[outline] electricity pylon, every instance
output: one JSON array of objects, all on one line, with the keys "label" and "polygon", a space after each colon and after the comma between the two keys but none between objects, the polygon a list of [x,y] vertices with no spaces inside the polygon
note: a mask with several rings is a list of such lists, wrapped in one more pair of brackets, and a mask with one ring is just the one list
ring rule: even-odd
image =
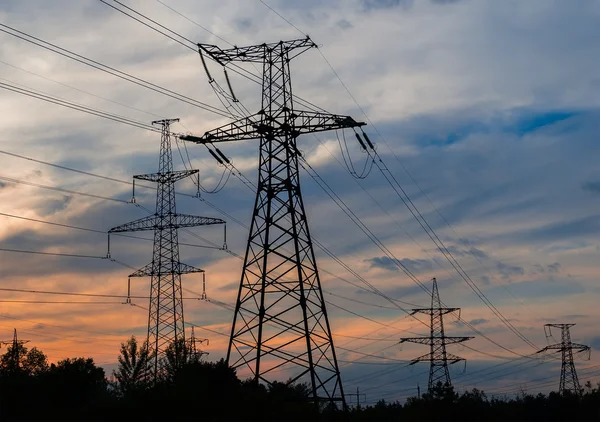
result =
[{"label": "electricity pylon", "polygon": [[350,117],[320,112],[296,110],[293,105],[290,65],[291,60],[316,45],[308,38],[224,50],[214,45],[199,44],[199,54],[205,53],[223,66],[236,61],[262,65],[262,99],[260,112],[205,133],[202,137],[182,136],[182,139],[202,144],[255,139],[260,139],[258,186],[226,360],[232,368],[248,370],[256,383],[271,383],[281,376],[277,371],[291,369],[290,381],[309,381],[311,399],[318,403],[345,402],[336,355],[300,187],[298,162],[300,154],[295,139],[303,134],[364,126]]},{"label": "electricity pylon", "polygon": [[[157,183],[156,213],[111,229],[108,234],[114,233],[144,231],[154,231],[153,261],[132,274],[128,277],[151,276],[151,282],[148,327],[148,343],[150,362],[150,374],[154,381],[160,376],[162,364],[166,349],[173,342],[176,348],[185,341],[184,320],[181,281],[181,274],[203,272],[203,270],[179,262],[178,228],[222,224],[226,222],[220,219],[180,214],[176,213],[175,194],[175,182],[197,173],[197,170],[174,171],[172,158],[170,124],[180,119],[167,119],[151,122],[161,125],[161,139],[159,169],[157,173],[140,175],[135,175],[134,179],[143,180]],[[176,359],[181,354],[176,352]]]},{"label": "electricity pylon", "polygon": [[575,367],[573,355],[573,349],[578,353],[591,351],[589,346],[571,342],[570,333],[570,327],[577,325],[572,323],[570,324],[544,324],[544,330],[548,338],[551,334],[551,328],[561,328],[561,342],[559,343],[547,346],[537,353],[542,353],[549,350],[556,350],[556,353],[561,352],[562,358],[561,373],[559,389],[560,394],[563,395],[566,393],[581,395],[582,391],[578,378]]},{"label": "electricity pylon", "polygon": [[201,362],[202,356],[210,354],[198,348],[197,345],[199,343],[201,344],[205,342],[208,345],[209,340],[205,338],[203,339],[199,339],[195,337],[194,326],[192,326],[191,330],[191,334],[188,345],[189,353],[191,356],[191,361],[196,362]]},{"label": "electricity pylon", "polygon": [[431,393],[433,388],[440,382],[444,385],[451,386],[451,380],[448,365],[454,364],[461,361],[465,361],[465,359],[447,352],[445,347],[450,344],[457,344],[471,339],[474,337],[449,337],[445,335],[443,320],[443,315],[460,310],[460,308],[442,308],[438,290],[436,278],[432,279],[433,285],[431,299],[431,308],[412,309],[411,315],[419,313],[425,314],[430,316],[430,335],[426,337],[401,338],[399,343],[408,342],[420,344],[426,344],[430,346],[430,353],[416,358],[411,361],[411,365],[421,362],[430,362],[430,369],[428,385],[428,393]]},{"label": "electricity pylon", "polygon": [[16,328],[15,327],[12,341],[0,341],[0,347],[11,345],[11,353],[10,357],[8,370],[13,373],[18,372],[21,368],[20,364],[22,355],[20,355],[21,347],[19,347],[29,342],[29,340],[19,340],[18,337]]}]

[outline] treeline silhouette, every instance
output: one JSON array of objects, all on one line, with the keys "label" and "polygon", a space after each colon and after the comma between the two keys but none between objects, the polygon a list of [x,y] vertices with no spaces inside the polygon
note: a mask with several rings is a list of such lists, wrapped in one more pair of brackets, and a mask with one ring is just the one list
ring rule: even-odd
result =
[{"label": "treeline silhouette", "polygon": [[438,384],[430,394],[423,394],[421,398],[409,397],[403,405],[397,402],[391,403],[381,400],[372,406],[351,410],[349,419],[359,421],[388,421],[392,420],[407,421],[600,421],[600,382],[595,387],[588,381],[582,395],[569,394],[561,395],[553,391],[549,395],[520,393],[516,398],[489,398],[484,391],[476,389],[459,394],[455,392],[452,386]]},{"label": "treeline silhouette", "polygon": [[275,383],[268,388],[237,377],[236,373],[222,360],[215,362],[206,362],[184,342],[173,343],[167,350],[166,356],[160,363],[160,376],[156,382],[147,382],[150,361],[146,345],[132,337],[121,345],[118,368],[113,374],[116,381],[109,381],[103,369],[97,366],[91,358],[72,358],[49,364],[46,355],[36,348],[27,349],[24,345],[10,346],[0,359],[0,421],[39,421],[43,420],[80,421],[102,421],[127,420],[164,421],[182,418],[215,421],[271,420],[276,421],[287,420],[310,421],[315,420],[402,421],[432,420],[549,421],[600,420],[600,386],[587,385],[582,396],[572,395],[561,396],[555,393],[534,395],[523,394],[513,399],[488,398],[483,391],[475,390],[459,395],[451,387],[440,385],[430,394],[410,398],[404,403],[380,401],[373,406],[353,408],[346,413],[331,406],[316,406],[308,400],[310,389],[306,384]]}]

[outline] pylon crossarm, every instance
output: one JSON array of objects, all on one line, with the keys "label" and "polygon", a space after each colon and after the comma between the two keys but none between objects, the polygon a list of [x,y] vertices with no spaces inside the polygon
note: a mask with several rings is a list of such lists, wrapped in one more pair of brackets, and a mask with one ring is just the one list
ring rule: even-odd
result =
[{"label": "pylon crossarm", "polygon": [[553,344],[555,345],[550,345],[545,347],[536,353],[541,353],[545,352],[549,350],[553,350],[560,351],[563,349],[563,345],[561,344]]},{"label": "pylon crossarm", "polygon": [[561,328],[569,328],[575,325],[577,325],[573,323],[568,323],[570,324],[546,324],[543,326],[547,327]]},{"label": "pylon crossarm", "polygon": [[179,263],[178,266],[179,267],[175,273],[178,274],[200,273],[206,272],[203,269],[197,268],[187,264],[181,263]]},{"label": "pylon crossarm", "polygon": [[133,273],[128,276],[131,277],[142,277],[151,276],[155,274],[154,264],[153,266],[152,263],[150,263],[139,269]]},{"label": "pylon crossarm", "polygon": [[445,344],[454,344],[459,343],[473,339],[475,337],[444,337],[445,341]]},{"label": "pylon crossarm", "polygon": [[462,361],[466,360],[465,359],[459,356],[451,354],[452,353],[447,353],[446,356],[447,359],[449,364],[453,364]]},{"label": "pylon crossarm", "polygon": [[578,352],[582,352],[590,350],[590,348],[589,346],[576,343],[571,343],[571,346],[573,350],[577,350]]},{"label": "pylon crossarm", "polygon": [[149,230],[153,230],[158,227],[160,222],[160,218],[155,215],[144,217],[122,225],[112,228],[107,232],[109,233],[132,232]]},{"label": "pylon crossarm", "polygon": [[[131,277],[143,277],[157,275],[159,270],[155,264],[150,263],[148,264],[128,276]],[[195,273],[204,272],[204,270],[185,264],[181,263],[176,263],[173,270],[173,274],[181,275],[182,274]],[[164,269],[161,274],[165,274]]]},{"label": "pylon crossarm", "polygon": [[454,312],[458,311],[462,308],[417,308],[411,310],[411,315],[417,314],[418,313],[422,313],[428,315],[432,315],[430,314],[434,313],[437,315],[443,315]]},{"label": "pylon crossarm", "polygon": [[430,337],[418,337],[414,338],[402,338],[400,339],[400,343],[408,342],[412,343],[421,344],[428,344],[432,341]]},{"label": "pylon crossarm", "polygon": [[439,312],[443,313],[441,314],[446,314],[458,311],[460,311],[461,308],[435,308],[434,311]]},{"label": "pylon crossarm", "polygon": [[354,121],[353,117],[320,112],[302,111],[294,111],[292,115],[294,126],[294,128],[301,127],[301,130],[296,131],[299,134],[310,133],[365,126],[367,123]]},{"label": "pylon crossarm", "polygon": [[427,354],[420,356],[411,360],[411,363],[408,365],[413,365],[420,362],[432,362],[434,359],[431,354],[432,353],[427,353]]},{"label": "pylon crossarm", "polygon": [[192,170],[172,171],[165,173],[156,173],[137,175],[132,176],[135,179],[163,183],[172,183],[190,176],[191,175],[198,173],[198,170],[190,169]]},{"label": "pylon crossarm", "polygon": [[203,51],[213,59],[223,66],[228,62],[236,61],[261,63],[265,60],[265,56],[268,51],[272,51],[276,49],[281,49],[286,52],[296,49],[305,49],[295,55],[297,55],[309,49],[318,46],[308,37],[305,38],[287,41],[281,41],[273,43],[265,43],[257,45],[244,47],[235,47],[228,49],[222,49],[215,45],[198,43],[198,48]]},{"label": "pylon crossarm", "polygon": [[130,232],[145,231],[149,230],[173,228],[174,229],[179,228],[203,226],[208,225],[225,224],[225,221],[221,219],[195,216],[184,214],[175,214],[170,222],[156,215],[145,217],[110,229],[108,233]]},{"label": "pylon crossarm", "polygon": [[176,228],[194,227],[201,226],[212,225],[225,224],[226,222],[222,219],[206,217],[196,216],[184,214],[176,214],[174,217],[173,227]]},{"label": "pylon crossarm", "polygon": [[357,122],[352,117],[319,112],[301,111],[290,114],[288,119],[283,122],[272,120],[266,120],[261,113],[235,121],[207,132],[200,137],[191,135],[180,135],[179,139],[200,144],[257,139],[263,137],[279,137],[291,134],[295,136],[311,133],[364,126],[365,122]]}]

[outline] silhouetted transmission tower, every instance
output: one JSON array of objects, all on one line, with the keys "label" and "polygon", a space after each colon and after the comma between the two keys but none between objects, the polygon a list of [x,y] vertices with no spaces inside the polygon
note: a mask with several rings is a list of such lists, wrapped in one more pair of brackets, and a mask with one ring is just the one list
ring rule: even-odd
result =
[{"label": "silhouetted transmission tower", "polygon": [[[195,170],[174,171],[172,162],[170,123],[179,119],[168,119],[152,122],[162,126],[159,166],[159,172],[151,174],[137,175],[133,179],[157,182],[156,214],[110,229],[109,233],[145,231],[154,231],[153,261],[132,274],[128,277],[151,276],[151,282],[148,327],[148,343],[152,377],[155,381],[160,372],[166,348],[172,343],[177,347],[185,338],[181,278],[182,274],[204,271],[179,261],[178,228],[193,227],[226,223],[220,219],[201,217],[177,213],[175,202],[175,182],[199,172]],[[176,359],[181,354],[176,352]]]},{"label": "silhouetted transmission tower", "polygon": [[298,161],[297,137],[303,134],[363,126],[350,117],[320,112],[296,110],[292,100],[290,60],[317,45],[308,38],[224,50],[214,45],[199,44],[199,54],[205,53],[222,65],[237,61],[255,63],[263,66],[261,110],[255,114],[205,133],[202,137],[183,136],[182,139],[202,144],[229,141],[260,139],[258,187],[229,344],[227,358],[231,367],[248,369],[254,381],[270,383],[276,379],[279,370],[292,369],[291,381],[308,380],[311,390],[311,399],[318,402],[344,401],[343,390],[304,205],[300,188]]},{"label": "silhouetted transmission tower", "polygon": [[0,349],[3,345],[6,346],[11,346],[10,353],[11,351],[10,359],[7,360],[8,365],[7,370],[12,373],[20,372],[21,366],[21,361],[24,356],[20,356],[21,350],[23,345],[29,342],[29,340],[18,340],[17,330],[15,327],[12,341],[0,341]]},{"label": "silhouetted transmission tower", "polygon": [[541,353],[550,350],[555,350],[562,353],[562,361],[560,382],[559,389],[560,394],[570,393],[578,395],[582,395],[582,390],[579,382],[574,363],[573,350],[577,353],[586,352],[590,353],[590,347],[588,346],[571,342],[570,333],[569,328],[577,324],[572,323],[570,324],[545,324],[544,329],[548,338],[551,334],[551,328],[561,328],[561,343],[551,345],[547,346],[537,353]]},{"label": "silhouetted transmission tower", "polygon": [[440,382],[444,385],[451,386],[451,380],[448,365],[456,363],[465,359],[447,352],[446,345],[460,343],[471,339],[474,337],[451,337],[445,336],[443,320],[443,315],[460,310],[460,308],[442,308],[438,290],[436,278],[432,279],[433,284],[431,302],[431,308],[413,309],[411,314],[422,313],[430,316],[430,335],[427,337],[401,338],[400,343],[409,342],[420,344],[426,344],[430,346],[430,352],[412,360],[411,365],[421,362],[430,362],[430,369],[428,385],[428,392],[431,393],[432,389]]}]

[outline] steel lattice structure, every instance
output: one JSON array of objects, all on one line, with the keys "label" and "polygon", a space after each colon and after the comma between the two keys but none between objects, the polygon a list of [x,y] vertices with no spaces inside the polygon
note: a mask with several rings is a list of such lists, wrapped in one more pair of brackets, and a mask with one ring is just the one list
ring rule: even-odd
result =
[{"label": "steel lattice structure", "polygon": [[550,350],[556,350],[556,352],[561,352],[562,358],[561,373],[559,389],[560,394],[563,395],[566,393],[581,395],[582,391],[578,378],[575,367],[573,354],[573,350],[579,353],[588,351],[588,354],[591,350],[589,346],[571,342],[570,333],[570,327],[577,325],[573,323],[569,324],[545,324],[544,329],[551,330],[552,327],[561,329],[561,342],[559,343],[547,346],[539,351],[538,354]]},{"label": "steel lattice structure", "polygon": [[448,365],[450,365],[466,359],[447,352],[446,345],[460,343],[471,339],[474,337],[449,337],[445,335],[443,320],[443,315],[460,310],[460,308],[442,308],[436,278],[432,278],[433,283],[430,308],[413,309],[411,314],[423,313],[430,316],[430,335],[426,337],[401,338],[400,343],[407,342],[422,344],[426,344],[430,346],[430,353],[416,358],[411,361],[411,365],[421,362],[430,362],[430,369],[428,385],[428,393],[431,393],[433,388],[440,382],[444,385],[451,386],[451,380]]},{"label": "steel lattice structure", "polygon": [[175,199],[175,182],[198,172],[197,170],[174,171],[172,158],[170,124],[179,119],[167,119],[151,122],[162,126],[159,165],[159,169],[157,173],[134,176],[134,179],[157,182],[156,211],[154,215],[142,218],[110,229],[109,233],[148,231],[154,231],[153,257],[152,262],[131,274],[130,277],[138,277],[147,276],[151,277],[150,301],[147,335],[152,376],[155,381],[160,374],[166,349],[171,343],[180,344],[179,340],[185,340],[184,319],[181,282],[181,274],[203,272],[203,270],[179,262],[178,228],[220,224],[226,223],[220,219],[177,214]]},{"label": "steel lattice structure", "polygon": [[326,113],[294,110],[289,61],[316,45],[308,38],[225,50],[213,45],[199,44],[199,51],[209,55],[223,66],[234,61],[259,63],[263,68],[261,110],[255,114],[205,133],[202,137],[182,136],[183,139],[201,144],[252,139],[260,139],[258,186],[226,360],[233,368],[247,370],[255,381],[269,384],[278,379],[277,370],[290,368],[294,372],[289,381],[308,381],[311,389],[311,399],[318,403],[340,401],[345,408],[344,394],[330,327],[300,187],[296,138],[302,134],[363,126],[350,117]]}]

